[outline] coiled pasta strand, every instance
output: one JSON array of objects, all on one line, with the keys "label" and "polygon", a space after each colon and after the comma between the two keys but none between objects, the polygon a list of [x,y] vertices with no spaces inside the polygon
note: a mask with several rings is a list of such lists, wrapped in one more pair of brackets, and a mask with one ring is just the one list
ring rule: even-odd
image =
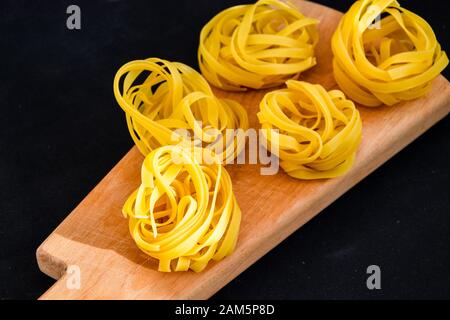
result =
[{"label": "coiled pasta strand", "polygon": [[131,235],[139,248],[148,255],[159,260],[159,271],[170,272],[173,267],[175,271],[186,271],[190,269],[196,272],[202,271],[207,265],[210,260],[219,261],[233,252],[238,236],[241,217],[241,212],[234,196],[230,177],[227,172],[218,161],[209,165],[200,165],[196,158],[196,153],[203,151],[199,148],[189,149],[178,146],[164,146],[151,151],[142,164],[142,184],[128,199],[123,208],[124,215],[129,218],[129,227]]},{"label": "coiled pasta strand", "polygon": [[157,147],[172,144],[189,143],[193,142],[197,147],[207,147],[215,153],[225,162],[235,158],[243,148],[244,142],[239,137],[227,138],[227,129],[247,129],[249,125],[247,112],[240,104],[232,100],[216,98],[207,82],[198,72],[184,64],[155,58],[130,62],[121,67],[115,76],[113,88],[116,99],[120,106],[125,111],[129,132],[135,143],[143,155],[147,155]]},{"label": "coiled pasta strand", "polygon": [[[369,107],[376,107],[383,104],[393,105],[402,101],[412,100],[421,97],[430,91],[432,80],[444,70],[449,61],[447,55],[442,50],[431,27],[424,19],[402,7],[396,0],[362,0],[356,2],[343,17],[332,39],[333,61],[335,79],[342,90],[353,100]],[[372,24],[381,14],[388,14],[382,20]]]},{"label": "coiled pasta strand", "polygon": [[292,5],[276,0],[261,0],[251,5],[241,5],[229,8],[221,12],[205,25],[201,32],[198,53],[199,66],[204,77],[213,85],[222,89],[234,91],[241,91],[247,88],[259,89],[281,85],[287,80],[297,78],[299,74],[315,65],[314,49],[318,41],[317,20],[306,17]]},{"label": "coiled pasta strand", "polygon": [[266,142],[281,160],[280,165],[287,174],[295,178],[308,180],[317,179],[333,178],[343,175],[352,167],[362,134],[362,124],[359,113],[353,102],[345,98],[344,94],[338,90],[327,91],[321,86],[293,80],[286,82],[287,88],[270,92],[266,94],[260,104],[259,120],[264,131]]}]

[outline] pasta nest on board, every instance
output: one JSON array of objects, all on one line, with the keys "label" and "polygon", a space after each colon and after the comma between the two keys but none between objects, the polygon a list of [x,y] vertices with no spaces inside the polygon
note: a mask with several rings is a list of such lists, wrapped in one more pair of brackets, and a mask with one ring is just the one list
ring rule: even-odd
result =
[{"label": "pasta nest on board", "polygon": [[260,104],[260,111],[258,115],[265,139],[264,143],[280,158],[280,165],[287,174],[295,178],[307,180],[332,178],[344,175],[352,166],[362,137],[362,123],[360,115],[353,102],[347,99],[341,91],[337,90],[326,91],[322,86],[294,80],[288,80],[287,88],[270,92],[266,94]]},{"label": "pasta nest on board", "polygon": [[163,272],[192,270],[199,273],[206,267],[210,260],[218,261],[231,254],[234,250],[239,232],[241,217],[241,211],[233,194],[230,176],[222,165],[212,159],[209,164],[200,164],[196,158],[196,154],[201,151],[198,147],[191,150],[178,146],[165,146],[153,150],[144,160],[141,173],[142,179],[141,185],[128,199],[124,205],[123,210],[124,215],[129,218],[129,225],[130,233],[136,244],[143,252],[152,257],[159,260],[159,271]]},{"label": "pasta nest on board", "polygon": [[237,129],[246,130],[249,126],[247,111],[238,102],[228,99],[219,99],[215,97],[207,81],[196,71],[185,64],[154,58],[132,61],[121,67],[116,74],[113,85],[115,97],[121,108],[125,111],[129,132],[136,145],[144,156],[160,146],[180,144],[188,145],[193,144],[198,147],[204,147],[216,154],[223,162],[227,163],[236,157],[245,145],[245,141],[238,136],[230,134]]},{"label": "pasta nest on board", "polygon": [[393,105],[402,101],[412,100],[425,95],[430,91],[432,82],[445,68],[449,61],[447,55],[442,50],[431,27],[424,19],[402,7],[396,0],[362,0],[355,3],[342,19],[332,39],[334,76],[341,89],[353,100],[365,106],[376,107],[384,104]]},{"label": "pasta nest on board", "polygon": [[214,86],[225,90],[240,91],[250,88],[257,89],[279,86],[289,79],[296,79],[300,73],[314,66],[316,62],[314,55],[314,49],[319,39],[317,27],[318,21],[314,19],[306,17],[290,4],[275,0],[261,0],[251,5],[241,5],[229,8],[221,12],[205,25],[201,32],[198,53],[199,66],[204,77]]}]

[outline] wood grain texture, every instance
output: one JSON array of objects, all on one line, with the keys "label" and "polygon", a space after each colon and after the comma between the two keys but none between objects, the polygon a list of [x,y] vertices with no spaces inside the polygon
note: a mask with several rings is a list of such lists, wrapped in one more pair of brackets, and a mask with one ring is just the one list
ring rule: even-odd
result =
[{"label": "wood grain texture", "polygon": [[[363,124],[363,139],[355,165],[347,175],[339,179],[304,182],[290,178],[283,173],[273,176],[261,176],[257,165],[231,165],[227,167],[231,175],[235,194],[243,212],[243,217],[238,244],[234,254],[218,263],[212,262],[204,272],[162,273],[157,272],[157,262],[142,253],[135,245],[128,232],[128,224],[121,214],[121,207],[128,196],[140,183],[140,168],[143,158],[136,148],[132,149],[44,242],[37,250],[37,260],[41,271],[58,280],[40,299],[207,299],[213,294],[361,180],[449,113],[450,109],[450,86],[446,78],[440,77],[434,81],[432,92],[425,98],[391,107],[372,109],[360,107]],[[342,14],[312,2],[295,1],[303,13],[321,20],[320,29],[321,40],[317,50],[318,66],[305,73],[301,79],[314,83],[320,83],[328,89],[337,87],[332,75],[330,39]],[[257,128],[256,112],[264,91],[250,91],[246,93],[226,93],[215,89],[218,96],[232,98],[242,103],[248,110],[252,127]],[[67,289],[65,270],[70,265],[78,265],[81,271],[81,288],[77,290]]]}]

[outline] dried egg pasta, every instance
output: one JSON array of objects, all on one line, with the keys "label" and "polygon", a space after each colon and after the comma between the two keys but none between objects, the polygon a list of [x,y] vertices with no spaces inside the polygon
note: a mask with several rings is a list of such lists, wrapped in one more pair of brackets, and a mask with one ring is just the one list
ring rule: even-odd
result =
[{"label": "dried egg pasta", "polygon": [[241,212],[233,193],[231,180],[228,174],[218,161],[209,165],[200,165],[196,158],[196,154],[203,151],[198,148],[191,150],[177,146],[165,146],[153,150],[145,159],[142,166],[142,184],[128,199],[123,208],[124,215],[129,218],[129,227],[131,235],[139,248],[148,255],[159,260],[159,271],[170,272],[173,267],[175,271],[186,271],[190,269],[196,272],[202,271],[207,265],[210,260],[219,261],[233,252],[238,236],[241,217]]},{"label": "dried egg pasta", "polygon": [[352,167],[358,147],[361,141],[362,125],[359,113],[353,102],[347,99],[340,90],[326,91],[322,86],[291,80],[287,82],[287,88],[267,93],[260,104],[260,111],[258,115],[267,143],[280,159],[280,165],[289,176],[306,180],[332,178],[343,175]]},{"label": "dried egg pasta", "polygon": [[314,49],[318,41],[317,20],[306,17],[292,5],[275,0],[261,0],[251,5],[241,5],[229,8],[221,12],[205,25],[201,32],[198,58],[201,71],[204,77],[213,85],[224,90],[239,91],[249,88],[258,89],[277,86],[283,84],[286,80],[298,78],[299,74],[315,65]]},{"label": "dried egg pasta", "polygon": [[[400,6],[396,0],[362,0],[355,3],[342,19],[332,39],[333,61],[335,78],[340,87],[349,98],[366,106],[375,107],[385,104],[393,105],[402,101],[412,100],[421,97],[430,91],[432,80],[444,70],[449,61],[445,52],[441,48],[431,27],[424,19]],[[382,14],[387,16],[377,21]]]}]

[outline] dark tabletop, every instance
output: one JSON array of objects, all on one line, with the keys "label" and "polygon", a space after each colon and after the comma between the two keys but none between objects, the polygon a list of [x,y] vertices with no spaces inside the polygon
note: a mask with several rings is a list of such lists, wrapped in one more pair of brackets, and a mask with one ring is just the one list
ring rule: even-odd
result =
[{"label": "dark tabletop", "polygon": [[[126,61],[153,56],[183,62],[197,68],[196,53],[200,28],[218,11],[243,1],[190,0],[185,1],[77,1],[82,13],[81,30],[72,32],[66,28],[66,9],[73,1],[34,1],[2,0],[0,4],[0,82],[1,125],[0,133],[0,298],[38,298],[54,281],[39,271],[35,258],[35,249],[121,158],[132,146],[123,115],[112,94],[112,80],[117,69]],[[450,217],[449,190],[450,122],[448,117],[329,207],[216,294],[213,298],[307,298],[355,299],[432,298],[450,298]],[[433,27],[444,49],[449,50],[448,23],[448,1],[410,1],[401,2],[408,8],[424,17]],[[368,265],[380,265],[382,276],[382,290],[370,292],[366,286]],[[353,1],[328,1],[319,1],[344,12]]]}]

